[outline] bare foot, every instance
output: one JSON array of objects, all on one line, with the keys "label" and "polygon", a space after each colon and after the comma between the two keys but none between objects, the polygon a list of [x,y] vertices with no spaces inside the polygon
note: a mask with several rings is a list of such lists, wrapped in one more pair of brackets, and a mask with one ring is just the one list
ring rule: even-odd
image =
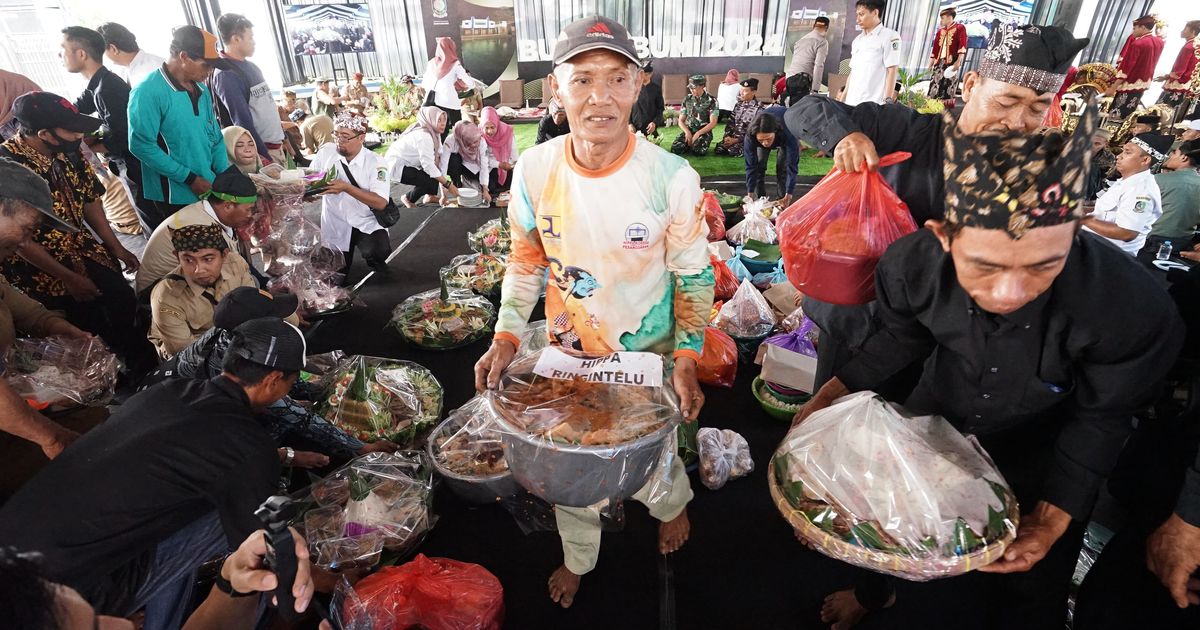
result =
[{"label": "bare foot", "polygon": [[580,585],[581,576],[573,573],[565,565],[559,567],[550,577],[548,582],[550,598],[565,608],[569,608],[573,603],[573,599]]},{"label": "bare foot", "polygon": [[662,555],[677,551],[688,540],[690,529],[686,507],[678,516],[670,521],[659,523],[659,550]]},{"label": "bare foot", "polygon": [[415,207],[414,203],[408,199],[407,195],[402,195],[401,198],[402,203],[405,207],[410,209]]},{"label": "bare foot", "polygon": [[[831,624],[831,630],[848,630],[858,624],[869,611],[859,603],[852,588],[833,593],[825,598],[821,611],[821,621]],[[883,607],[891,607],[895,601],[894,592]]]}]

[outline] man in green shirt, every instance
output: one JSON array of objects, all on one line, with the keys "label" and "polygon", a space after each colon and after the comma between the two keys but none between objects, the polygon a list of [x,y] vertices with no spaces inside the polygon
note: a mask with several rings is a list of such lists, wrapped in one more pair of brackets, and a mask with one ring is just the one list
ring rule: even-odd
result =
[{"label": "man in green shirt", "polygon": [[1162,168],[1162,172],[1154,176],[1161,192],[1163,214],[1153,225],[1142,251],[1156,252],[1163,241],[1171,240],[1175,252],[1185,249],[1191,241],[1196,227],[1200,221],[1200,139],[1185,141],[1169,155]]},{"label": "man in green shirt", "polygon": [[716,99],[706,92],[706,77],[700,73],[689,77],[688,84],[690,94],[684,99],[678,122],[681,132],[671,145],[671,152],[680,155],[688,153],[705,156],[712,141],[712,131],[717,124],[718,114]]}]

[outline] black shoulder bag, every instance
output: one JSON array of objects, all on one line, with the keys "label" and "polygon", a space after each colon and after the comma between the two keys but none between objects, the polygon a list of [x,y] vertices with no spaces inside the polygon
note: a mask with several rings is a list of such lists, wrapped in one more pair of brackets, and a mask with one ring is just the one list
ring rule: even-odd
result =
[{"label": "black shoulder bag", "polygon": [[[400,210],[391,198],[390,193],[387,197],[387,204],[382,210],[376,210],[372,209],[379,224],[384,228],[388,228],[396,224],[400,217]],[[344,167],[345,173],[350,183],[357,188],[362,188],[358,183],[352,173],[348,164],[343,160],[341,165]]]}]

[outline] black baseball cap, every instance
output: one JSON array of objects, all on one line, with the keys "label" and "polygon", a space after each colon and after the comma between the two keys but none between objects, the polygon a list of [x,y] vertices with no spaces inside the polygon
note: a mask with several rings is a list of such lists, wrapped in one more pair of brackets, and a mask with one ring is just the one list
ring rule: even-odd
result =
[{"label": "black baseball cap", "polygon": [[253,181],[235,166],[231,166],[215,176],[211,185],[211,196],[218,199],[238,203],[253,203],[257,200],[258,192]]},{"label": "black baseball cap", "polygon": [[553,58],[554,64],[561,64],[580,53],[600,49],[610,50],[622,55],[639,66],[643,65],[637,54],[636,47],[626,28],[618,22],[602,16],[591,16],[574,21],[563,28],[555,44]]},{"label": "black baseball cap", "polygon": [[182,52],[187,54],[190,58],[207,62],[211,67],[225,69],[231,67],[230,63],[219,54],[217,47],[218,38],[209,32],[192,25],[186,25],[175,28],[172,32],[172,41],[169,48],[173,52]]},{"label": "black baseball cap", "polygon": [[34,90],[20,96],[13,102],[12,111],[13,117],[26,127],[35,130],[60,128],[79,133],[94,133],[103,123],[97,118],[82,114],[70,101],[56,94]]},{"label": "black baseball cap", "polygon": [[287,373],[300,371],[305,365],[306,341],[300,330],[293,325],[275,317],[264,317],[246,321],[234,329],[235,339],[229,351],[240,357],[253,363]]},{"label": "black baseball cap", "polygon": [[0,158],[0,181],[5,182],[0,188],[0,198],[12,199],[34,207],[42,214],[43,221],[51,227],[63,232],[73,233],[79,231],[76,227],[65,222],[54,213],[52,193],[45,179],[35,173],[30,169],[10,159]]},{"label": "black baseball cap", "polygon": [[222,298],[215,307],[213,322],[215,327],[231,330],[248,321],[261,318],[286,318],[296,311],[299,299],[293,294],[283,294],[275,295],[253,287],[245,286],[233,289]]}]

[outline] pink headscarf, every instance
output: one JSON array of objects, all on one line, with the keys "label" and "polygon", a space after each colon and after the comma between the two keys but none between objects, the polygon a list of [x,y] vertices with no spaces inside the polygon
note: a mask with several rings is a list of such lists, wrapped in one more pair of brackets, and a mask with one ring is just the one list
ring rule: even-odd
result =
[{"label": "pink headscarf", "polygon": [[[481,111],[480,117],[482,126],[489,122],[495,124],[496,130],[493,135],[483,134],[483,138],[491,149],[493,155],[501,162],[513,162],[512,147],[513,129],[510,125],[501,121],[497,111],[494,107],[488,106]],[[503,185],[507,178],[507,170],[499,169],[498,182]]]},{"label": "pink headscarf", "polygon": [[432,68],[435,68],[436,78],[439,80],[449,73],[459,58],[457,54],[455,41],[448,37],[440,37],[436,39],[437,47],[435,55],[429,62]]},{"label": "pink headscarf", "polygon": [[441,135],[437,128],[437,123],[440,117],[446,114],[436,106],[424,106],[418,110],[415,122],[406,129],[402,136],[411,133],[423,131],[429,134],[433,142],[435,163],[440,160],[440,153],[442,146]]},{"label": "pink headscarf", "polygon": [[740,79],[739,73],[736,69],[732,69],[727,72],[726,78],[722,82],[723,85],[730,85],[739,83]]},{"label": "pink headscarf", "polygon": [[458,147],[458,152],[462,157],[464,162],[469,162],[479,164],[480,160],[479,155],[479,144],[482,132],[479,126],[467,120],[459,121],[454,127],[453,132],[454,138]]}]

